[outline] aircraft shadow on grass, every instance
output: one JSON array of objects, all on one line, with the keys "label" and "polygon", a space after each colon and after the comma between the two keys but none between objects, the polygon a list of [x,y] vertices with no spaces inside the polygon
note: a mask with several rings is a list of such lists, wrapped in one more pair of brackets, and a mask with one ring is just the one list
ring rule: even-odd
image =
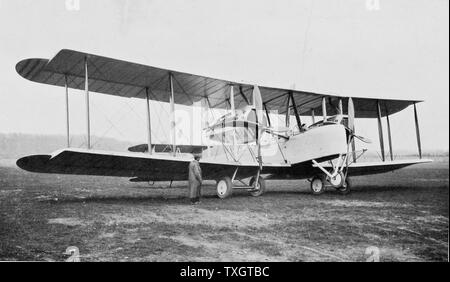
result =
[{"label": "aircraft shadow on grass", "polygon": [[[114,204],[135,204],[139,203],[170,204],[176,204],[185,205],[190,203],[188,198],[185,196],[177,196],[171,197],[155,195],[147,196],[149,195],[137,196],[131,196],[126,195],[114,196],[92,195],[94,196],[78,197],[64,197],[47,201],[53,204],[84,203],[91,203]],[[207,199],[216,198],[216,195],[206,195],[201,198]]]},{"label": "aircraft shadow on grass", "polygon": [[[354,189],[350,195],[343,196],[333,189],[329,189],[327,192],[320,196],[311,195],[310,190],[288,191],[267,191],[264,196],[256,198],[248,198],[248,193],[242,192],[233,194],[233,198],[224,200],[219,199],[215,194],[202,195],[202,199],[208,200],[208,202],[214,201],[221,202],[245,198],[250,201],[253,199],[257,201],[261,199],[270,200],[270,198],[277,198],[277,196],[288,196],[311,197],[319,200],[322,198],[331,199],[350,199],[354,200],[359,198],[362,196],[366,199],[368,194],[387,192],[401,192],[415,190],[421,190],[425,188],[418,187],[418,188],[399,186],[365,186]],[[169,204],[175,204],[184,205],[189,204],[189,200],[185,195],[175,196],[151,195],[144,195],[140,196],[134,195],[92,195],[84,197],[68,196],[49,200],[47,201],[53,204],[88,203],[119,204],[134,204],[138,203]]]}]

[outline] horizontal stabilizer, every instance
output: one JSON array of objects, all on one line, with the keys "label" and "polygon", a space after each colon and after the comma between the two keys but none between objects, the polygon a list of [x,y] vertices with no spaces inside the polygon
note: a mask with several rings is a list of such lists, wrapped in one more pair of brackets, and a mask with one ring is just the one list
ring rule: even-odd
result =
[{"label": "horizontal stabilizer", "polygon": [[[182,153],[198,153],[203,151],[207,149],[208,148],[207,146],[195,145],[176,145],[176,151]],[[154,152],[159,153],[168,153],[172,152],[172,145],[168,144],[152,144],[152,148]],[[134,146],[128,148],[128,151],[133,152],[142,152],[140,153],[148,152],[148,144],[142,144]]]}]

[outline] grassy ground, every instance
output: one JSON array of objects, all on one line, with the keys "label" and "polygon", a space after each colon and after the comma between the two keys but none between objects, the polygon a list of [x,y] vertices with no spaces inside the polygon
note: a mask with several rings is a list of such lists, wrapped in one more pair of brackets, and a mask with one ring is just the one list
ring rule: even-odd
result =
[{"label": "grassy ground", "polygon": [[353,179],[355,189],[350,195],[342,196],[331,190],[320,196],[311,195],[307,181],[271,181],[267,183],[268,192],[260,198],[249,197],[244,191],[234,193],[230,199],[222,200],[216,199],[213,183],[207,183],[203,190],[205,196],[199,206],[188,205],[186,183],[174,183],[175,188],[166,188],[167,182],[153,188],[146,184],[134,184],[119,178],[49,175],[28,173],[13,167],[0,166],[0,260],[65,260],[68,256],[63,253],[69,245],[79,247],[82,261],[344,261],[366,261],[365,249],[371,245],[380,249],[380,261],[442,261],[448,259],[449,195],[449,164],[447,160],[408,168],[397,172]]}]

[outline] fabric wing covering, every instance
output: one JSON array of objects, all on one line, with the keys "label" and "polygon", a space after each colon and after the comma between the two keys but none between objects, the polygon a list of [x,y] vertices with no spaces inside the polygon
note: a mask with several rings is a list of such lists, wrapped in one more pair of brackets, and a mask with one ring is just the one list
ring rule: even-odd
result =
[{"label": "fabric wing covering", "polygon": [[[170,92],[170,76],[172,76],[175,104],[189,105],[206,98],[210,108],[229,108],[230,85],[234,85],[234,92],[236,109],[252,101],[253,85],[212,78],[155,67],[64,49],[51,59],[27,59],[20,62],[16,65],[16,71],[24,78],[36,82],[65,87],[65,76],[69,88],[84,90],[85,84],[85,64],[87,60],[89,83],[89,91],[131,98],[146,98],[146,89],[148,87],[150,99],[165,102],[169,102]],[[315,115],[322,115],[322,97],[327,98],[327,114],[332,115],[338,112],[339,99],[343,99],[344,112],[347,112],[347,97],[285,89],[267,87],[259,86],[264,105],[270,110],[282,114],[286,113],[287,98],[291,91],[300,115],[309,115],[314,108]],[[408,100],[375,99],[352,97],[357,118],[377,118],[377,100],[381,103],[381,116],[398,112],[414,103],[422,101]]]}]

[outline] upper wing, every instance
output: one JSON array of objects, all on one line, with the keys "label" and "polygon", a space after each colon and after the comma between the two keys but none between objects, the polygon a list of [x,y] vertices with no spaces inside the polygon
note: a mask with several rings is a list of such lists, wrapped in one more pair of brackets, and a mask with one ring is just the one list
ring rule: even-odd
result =
[{"label": "upper wing", "polygon": [[[75,149],[64,149],[49,155],[41,155],[29,156],[22,158],[17,161],[17,165],[22,169],[33,172],[46,173],[105,176],[132,177],[156,181],[179,180],[187,180],[188,176],[188,166],[191,159],[176,158],[168,155],[153,155],[142,153],[112,152],[95,150]],[[238,175],[242,179],[256,174],[258,167],[257,163],[242,164],[201,161],[201,165],[204,179],[217,179],[226,175],[232,175],[239,166]],[[272,165],[263,167],[267,173],[278,172],[284,168],[290,168],[290,165]]]},{"label": "upper wing", "polygon": [[[71,50],[61,50],[53,59],[27,59],[20,62],[16,65],[16,70],[20,75],[29,80],[52,85],[65,86],[65,75],[67,79],[68,87],[76,89],[84,89],[85,71],[85,58],[88,62],[89,86],[90,91],[119,96],[138,98],[146,98],[145,88],[149,89],[151,99],[165,102],[169,101],[169,74],[173,76],[173,88],[175,95],[175,103],[179,104],[188,105],[207,97],[211,108],[227,108],[230,91],[230,85],[234,85],[235,103],[237,107],[252,100],[253,85],[229,81],[133,63]],[[291,91],[299,114],[309,114],[313,108],[318,116],[322,114],[321,100],[324,96],[328,99],[327,108],[327,114],[336,114],[339,100],[348,98],[344,97],[294,90],[259,86],[263,104],[270,110],[276,110],[281,114],[286,111],[286,99]],[[356,110],[356,118],[377,118],[377,101],[381,102],[381,112],[382,116],[395,113],[418,101],[414,100],[399,100],[363,98],[353,97]],[[347,103],[343,103],[345,111]]]}]

